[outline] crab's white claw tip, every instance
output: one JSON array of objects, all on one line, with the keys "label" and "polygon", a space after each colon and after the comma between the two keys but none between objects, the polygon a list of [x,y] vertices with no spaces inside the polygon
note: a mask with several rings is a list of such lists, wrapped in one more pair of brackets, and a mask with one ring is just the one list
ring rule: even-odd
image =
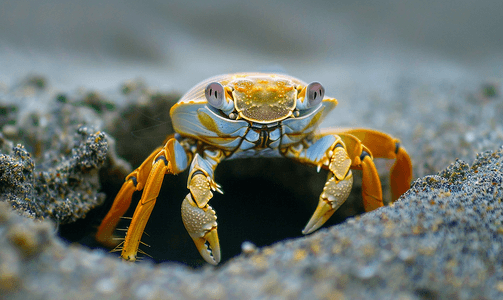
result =
[{"label": "crab's white claw tip", "polygon": [[319,228],[332,216],[335,211],[332,206],[330,202],[322,200],[321,199],[314,213],[308,223],[302,231],[303,234],[309,234],[313,232]]},{"label": "crab's white claw tip", "polygon": [[201,256],[209,263],[213,265],[217,265],[221,260],[220,251],[219,240],[217,230],[215,227],[208,232],[201,238],[194,239],[194,242]]}]

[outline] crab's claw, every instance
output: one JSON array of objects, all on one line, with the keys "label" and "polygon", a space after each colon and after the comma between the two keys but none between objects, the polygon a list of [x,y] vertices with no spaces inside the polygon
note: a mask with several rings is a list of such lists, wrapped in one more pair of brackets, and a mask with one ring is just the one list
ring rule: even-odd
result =
[{"label": "crab's claw", "polygon": [[347,198],[352,188],[353,178],[350,170],[343,180],[337,180],[335,176],[332,176],[326,183],[322,193],[320,196],[318,205],[316,209],[308,223],[302,231],[303,234],[308,234],[313,232],[322,226],[344,202]]},{"label": "crab's claw", "polygon": [[193,240],[201,256],[210,264],[217,265],[220,261],[220,248],[217,230],[217,224],[216,220],[217,218],[214,210],[210,206],[206,204],[201,208],[197,206],[196,202],[192,198],[192,196],[190,192],[182,202],[181,210],[183,222],[187,231]]}]

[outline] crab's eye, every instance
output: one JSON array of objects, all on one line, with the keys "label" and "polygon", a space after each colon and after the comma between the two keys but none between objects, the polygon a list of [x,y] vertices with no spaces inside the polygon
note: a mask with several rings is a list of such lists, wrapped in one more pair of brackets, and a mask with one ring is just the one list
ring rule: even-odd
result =
[{"label": "crab's eye", "polygon": [[221,109],[226,105],[224,88],[221,84],[217,82],[213,82],[209,84],[208,84],[205,90],[205,96],[209,104],[214,107],[218,109]]},{"label": "crab's eye", "polygon": [[306,105],[309,107],[313,107],[318,105],[323,100],[324,96],[324,89],[322,85],[318,82],[312,82],[307,86],[306,91],[306,97],[305,101],[307,101]]}]

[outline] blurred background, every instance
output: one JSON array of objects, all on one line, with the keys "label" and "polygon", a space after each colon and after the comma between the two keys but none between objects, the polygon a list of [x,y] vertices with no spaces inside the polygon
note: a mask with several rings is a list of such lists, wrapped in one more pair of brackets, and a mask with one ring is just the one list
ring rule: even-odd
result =
[{"label": "blurred background", "polygon": [[419,78],[426,81],[455,80],[462,78],[501,78],[503,62],[503,2],[495,0],[425,1],[390,0],[380,1],[356,1],[352,0],[332,1],[315,0],[273,1],[259,0],[238,2],[227,0],[213,1],[163,0],[130,1],[108,0],[65,1],[1,0],[0,5],[0,81],[8,85],[29,73],[44,74],[55,88],[69,90],[79,87],[98,89],[116,89],[124,80],[141,78],[152,87],[165,90],[185,91],[199,81],[216,74],[241,71],[283,71],[307,81],[318,80],[326,86],[330,95],[342,98],[345,89],[362,89],[384,93],[400,78]]}]

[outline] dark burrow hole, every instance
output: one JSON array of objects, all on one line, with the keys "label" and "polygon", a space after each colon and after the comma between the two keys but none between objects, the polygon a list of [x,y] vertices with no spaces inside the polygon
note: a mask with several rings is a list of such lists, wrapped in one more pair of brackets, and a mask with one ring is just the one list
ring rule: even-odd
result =
[{"label": "dark burrow hole", "polygon": [[[259,247],[266,246],[282,240],[304,236],[301,232],[314,211],[327,176],[327,171],[322,170],[319,174],[314,167],[304,165],[282,158],[259,158],[224,161],[217,167],[215,180],[223,187],[224,195],[215,192],[210,204],[217,213],[218,229],[222,258],[220,265],[241,253],[241,244],[247,240]],[[140,248],[153,258],[138,255],[157,263],[169,261],[179,262],[192,267],[197,267],[207,264],[200,256],[192,240],[183,226],[180,211],[180,205],[188,191],[186,187],[187,171],[176,176],[166,175],[160,194],[145,230],[148,235],[143,236],[142,241],[151,247],[140,245]],[[117,183],[102,183],[104,191],[107,195],[107,201],[101,208],[93,210],[86,218],[75,223],[60,226],[60,236],[71,242],[78,242],[93,248],[99,248],[92,236],[120,187]],[[338,209],[322,228],[343,222],[347,218],[364,212],[358,180],[358,172],[355,172],[355,183],[351,195],[344,205]],[[125,216],[132,216],[141,193],[134,193],[132,204]],[[122,220],[117,228],[126,228],[129,224],[130,220]],[[117,235],[124,236],[124,231],[116,231]],[[119,257],[119,252],[111,254]]]}]

